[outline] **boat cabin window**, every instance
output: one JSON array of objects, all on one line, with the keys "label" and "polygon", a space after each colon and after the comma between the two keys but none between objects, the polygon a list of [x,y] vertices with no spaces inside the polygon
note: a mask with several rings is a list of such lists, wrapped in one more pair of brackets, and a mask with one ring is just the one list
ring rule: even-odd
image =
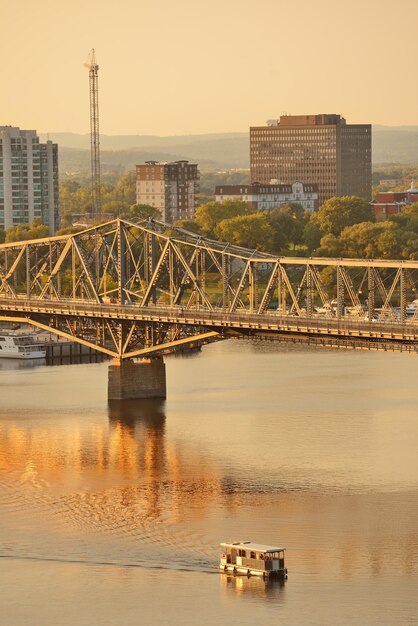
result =
[{"label": "boat cabin window", "polygon": [[30,339],[29,337],[27,338],[22,337],[20,338],[15,338],[14,340],[16,345],[27,346],[31,345]]}]

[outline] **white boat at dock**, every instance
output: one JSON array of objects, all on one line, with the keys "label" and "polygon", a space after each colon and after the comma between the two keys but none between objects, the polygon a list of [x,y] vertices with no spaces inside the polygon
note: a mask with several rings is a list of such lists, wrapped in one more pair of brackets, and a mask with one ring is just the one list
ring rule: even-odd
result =
[{"label": "white boat at dock", "polygon": [[222,571],[237,574],[244,574],[248,576],[255,575],[265,578],[273,576],[287,578],[287,569],[284,562],[284,556],[285,548],[258,544],[248,541],[243,542],[227,543],[220,544],[224,550],[221,555],[219,567]]},{"label": "white boat at dock", "polygon": [[406,314],[407,318],[412,318],[416,319],[417,315],[418,303],[418,299],[416,299],[412,302],[407,304],[406,309]]},{"label": "white boat at dock", "polygon": [[26,359],[24,360],[44,358],[46,357],[46,349],[44,344],[37,340],[37,335],[34,333],[21,332],[15,331],[0,331],[0,359],[4,358],[15,359]]}]

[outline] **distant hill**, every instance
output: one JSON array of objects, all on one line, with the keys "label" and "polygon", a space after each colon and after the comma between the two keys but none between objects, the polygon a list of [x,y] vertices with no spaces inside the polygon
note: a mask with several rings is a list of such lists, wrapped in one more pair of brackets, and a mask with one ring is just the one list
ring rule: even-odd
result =
[{"label": "distant hill", "polygon": [[408,126],[394,127],[374,126],[372,137],[372,154],[374,163],[418,163],[418,126]]},{"label": "distant hill", "polygon": [[[196,162],[202,167],[222,169],[249,168],[249,132],[243,133],[227,133],[172,136],[165,137],[140,135],[101,135],[101,158],[104,170],[118,170],[125,171],[146,160],[174,160],[185,159]],[[418,163],[418,126],[391,127],[373,126],[373,164],[389,163]],[[60,169],[62,173],[85,171],[89,169],[89,158],[90,138],[88,134],[52,133],[48,137],[58,143],[60,151]],[[47,135],[41,135],[43,141]]]},{"label": "distant hill", "polygon": [[[104,135],[100,136],[101,154],[101,160],[105,169],[127,169],[146,160],[176,160],[185,159],[196,162],[200,165],[212,168],[243,168],[248,167],[249,159],[249,140],[248,133],[224,133],[218,134],[162,137],[152,136],[108,136]],[[89,167],[89,159],[90,139],[89,135],[80,135],[69,133],[49,134],[49,138],[58,143],[60,151],[60,168],[62,172]],[[47,138],[43,134],[42,141]]]}]

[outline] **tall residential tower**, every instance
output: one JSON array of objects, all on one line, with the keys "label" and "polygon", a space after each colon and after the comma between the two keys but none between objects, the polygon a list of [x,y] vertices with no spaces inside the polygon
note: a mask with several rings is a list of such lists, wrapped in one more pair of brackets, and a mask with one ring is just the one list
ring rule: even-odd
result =
[{"label": "tall residential tower", "polygon": [[0,228],[7,229],[18,224],[29,224],[36,218],[48,226],[52,235],[58,227],[58,208],[59,194],[58,171],[58,146],[50,141],[41,144],[35,130],[21,130],[17,127],[7,126],[0,126]]},{"label": "tall residential tower", "polygon": [[300,181],[306,184],[317,184],[319,188],[319,206],[328,198],[335,196],[356,195],[370,200],[371,194],[371,124],[347,124],[345,119],[335,114],[321,114],[317,115],[280,116],[280,120],[269,120],[266,126],[250,127],[250,156],[251,178],[253,183],[269,183],[273,179],[277,179],[280,183],[289,184]]},{"label": "tall residential tower", "polygon": [[171,223],[181,219],[189,220],[194,219],[199,181],[198,165],[189,163],[186,159],[174,162],[162,163],[155,161],[148,161],[144,164],[136,166],[136,200],[138,204],[148,204],[160,210],[164,221]]}]

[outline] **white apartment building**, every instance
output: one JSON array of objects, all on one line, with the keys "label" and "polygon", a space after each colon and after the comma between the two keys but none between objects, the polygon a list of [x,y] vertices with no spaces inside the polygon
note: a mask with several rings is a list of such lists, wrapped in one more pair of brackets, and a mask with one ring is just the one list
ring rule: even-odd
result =
[{"label": "white apartment building", "polygon": [[36,218],[48,226],[52,235],[58,227],[59,186],[58,177],[58,146],[50,141],[41,144],[35,130],[22,130],[18,127],[6,126],[0,126],[0,228],[7,229],[18,224],[29,224]]}]

